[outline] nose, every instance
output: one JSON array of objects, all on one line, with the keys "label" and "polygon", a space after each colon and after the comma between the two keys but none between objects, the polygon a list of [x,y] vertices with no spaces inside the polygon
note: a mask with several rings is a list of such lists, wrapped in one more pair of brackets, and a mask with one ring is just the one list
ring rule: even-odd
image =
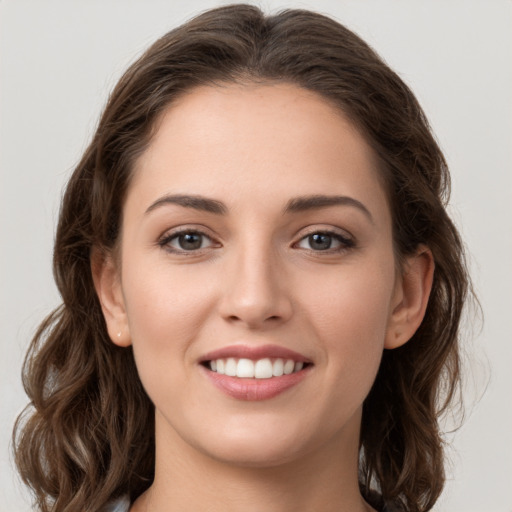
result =
[{"label": "nose", "polygon": [[289,320],[292,315],[292,301],[288,291],[289,284],[285,270],[277,255],[274,254],[269,250],[247,246],[234,255],[229,265],[230,269],[229,274],[225,281],[224,291],[220,307],[222,318],[231,323],[237,323],[251,329],[260,329],[281,324]]}]

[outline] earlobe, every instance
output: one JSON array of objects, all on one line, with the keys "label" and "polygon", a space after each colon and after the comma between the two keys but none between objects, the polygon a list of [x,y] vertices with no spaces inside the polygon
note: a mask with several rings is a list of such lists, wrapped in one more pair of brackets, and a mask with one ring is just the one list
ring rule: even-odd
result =
[{"label": "earlobe", "polygon": [[131,341],[128,324],[118,267],[115,262],[111,254],[106,255],[97,249],[94,249],[91,256],[91,268],[95,289],[100,303],[110,339],[117,345],[125,347],[131,345]]},{"label": "earlobe", "polygon": [[415,254],[407,257],[403,267],[402,275],[397,283],[393,299],[394,303],[389,322],[384,347],[388,349],[398,348],[406,343],[414,334],[423,320],[426,310],[432,286],[434,270],[435,265],[432,253],[426,246],[421,246]]}]

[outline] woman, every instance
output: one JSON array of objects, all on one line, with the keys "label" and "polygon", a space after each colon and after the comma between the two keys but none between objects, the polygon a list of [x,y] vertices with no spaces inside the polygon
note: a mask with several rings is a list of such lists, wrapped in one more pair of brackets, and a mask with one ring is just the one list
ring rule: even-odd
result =
[{"label": "woman", "polygon": [[445,211],[450,175],[414,95],[363,41],[335,21],[307,11],[287,11],[266,18],[256,7],[237,5],[211,10],[161,38],[125,73],[113,92],[94,137],[70,181],[63,200],[55,246],[55,276],[64,304],[39,327],[25,363],[25,386],[33,406],[16,427],[16,459],[21,475],[34,491],[40,511],[160,510],[302,510],[306,511],[431,510],[444,483],[442,441],[437,419],[453,396],[458,379],[458,326],[469,283],[459,235]]}]

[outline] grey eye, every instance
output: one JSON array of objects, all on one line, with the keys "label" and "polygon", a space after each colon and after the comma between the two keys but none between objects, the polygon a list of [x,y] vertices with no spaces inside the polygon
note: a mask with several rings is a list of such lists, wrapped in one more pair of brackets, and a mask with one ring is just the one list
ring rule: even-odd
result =
[{"label": "grey eye", "polygon": [[211,240],[207,236],[197,232],[184,232],[186,233],[181,233],[174,236],[168,241],[168,245],[177,250],[186,251],[193,251],[207,247],[211,246]]},{"label": "grey eye", "polygon": [[333,238],[331,235],[323,233],[315,233],[307,237],[307,242],[310,248],[314,250],[326,250],[331,248],[333,240]]},{"label": "grey eye", "polygon": [[323,232],[319,231],[308,235],[301,239],[297,245],[300,248],[318,252],[333,250],[335,251],[350,248],[354,246],[353,240],[345,237],[337,233]]}]

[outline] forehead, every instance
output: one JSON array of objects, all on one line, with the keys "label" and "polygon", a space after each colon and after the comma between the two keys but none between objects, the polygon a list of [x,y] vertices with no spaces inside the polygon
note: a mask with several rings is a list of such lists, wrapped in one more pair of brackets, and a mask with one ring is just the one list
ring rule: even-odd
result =
[{"label": "forehead", "polygon": [[222,195],[229,201],[239,199],[260,201],[262,197],[284,201],[284,196],[333,193],[357,195],[375,204],[377,194],[380,202],[385,201],[376,159],[373,151],[352,123],[336,108],[317,94],[290,84],[280,83],[263,85],[229,84],[212,87],[206,86],[195,88],[181,97],[168,107],[159,120],[150,145],[137,162],[131,187],[140,194],[148,196],[165,193],[194,193],[211,196]]}]

